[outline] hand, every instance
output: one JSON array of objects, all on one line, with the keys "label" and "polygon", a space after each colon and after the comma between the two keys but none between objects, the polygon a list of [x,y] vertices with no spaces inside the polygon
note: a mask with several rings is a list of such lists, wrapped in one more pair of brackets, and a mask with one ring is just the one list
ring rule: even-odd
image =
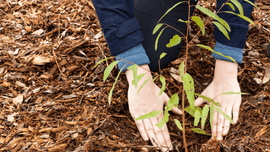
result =
[{"label": "hand", "polygon": [[[229,62],[220,60],[216,60],[215,72],[213,81],[211,83],[202,93],[202,95],[206,96],[213,99],[214,97],[216,102],[220,103],[221,107],[219,107],[222,111],[232,118],[232,114],[233,116],[233,123],[236,123],[238,119],[239,114],[239,110],[241,102],[241,95],[220,95],[221,93],[230,92],[241,92],[239,84],[237,80],[237,72],[238,64],[236,63]],[[230,125],[230,121],[223,116],[223,115],[218,112],[214,110],[212,124],[212,137],[216,136],[218,140],[222,140],[224,136],[228,133]],[[202,98],[199,98],[195,100],[195,106],[199,106],[205,102]]]},{"label": "hand", "polygon": [[[137,88],[132,84],[133,74],[131,70],[126,71],[126,75],[129,83],[128,97],[129,109],[132,116],[135,119],[141,116],[150,112],[160,110],[158,111],[163,111],[163,105],[168,103],[169,97],[164,93],[159,96],[160,88],[154,84],[153,80],[149,80],[146,84],[140,91],[138,95],[137,92],[138,90],[145,80],[151,77],[151,73],[144,69],[148,69],[150,72],[148,65],[144,65],[139,67],[137,73],[139,75],[143,73],[147,74],[139,82]],[[142,120],[135,121],[136,124],[141,135],[144,140],[150,140],[153,145],[160,147],[162,151],[166,151],[167,149],[171,150],[173,149],[170,138],[167,126],[166,125],[161,129],[155,125],[160,122],[163,117],[163,113],[162,113],[156,117],[151,118]],[[172,111],[177,114],[182,114],[181,110],[173,107]]]}]

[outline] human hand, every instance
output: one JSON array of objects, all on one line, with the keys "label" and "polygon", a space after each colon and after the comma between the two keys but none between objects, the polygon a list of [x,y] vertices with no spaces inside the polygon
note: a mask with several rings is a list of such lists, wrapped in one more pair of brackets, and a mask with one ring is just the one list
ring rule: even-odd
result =
[{"label": "human hand", "polygon": [[[237,71],[238,65],[239,64],[221,60],[216,60],[215,72],[213,81],[210,84],[201,94],[210,98],[214,99],[214,101],[220,103],[221,107],[219,107],[222,111],[233,119],[233,123],[236,123],[238,119],[239,114],[239,110],[241,102],[241,94],[220,95],[221,93],[230,92],[241,92],[239,84],[237,80]],[[223,115],[218,112],[214,110],[212,124],[212,137],[216,136],[218,140],[222,140],[224,136],[228,133],[230,125],[230,121],[223,116]],[[199,98],[195,100],[195,106],[199,106],[205,102],[202,98]]]},{"label": "human hand", "polygon": [[[168,103],[169,97],[164,93],[159,96],[160,88],[154,84],[154,82],[150,80],[143,87],[137,95],[138,90],[145,80],[152,76],[151,75],[148,65],[144,65],[139,67],[137,73],[139,75],[143,73],[147,73],[139,82],[137,88],[132,84],[133,74],[131,70],[128,70],[125,72],[129,83],[128,97],[129,109],[132,116],[135,119],[150,112],[160,110],[158,111],[163,111],[163,105]],[[167,149],[171,150],[173,149],[170,138],[167,126],[165,124],[162,129],[161,129],[155,125],[160,122],[163,117],[163,112],[156,117],[135,121],[138,129],[142,137],[145,141],[150,140],[154,146],[160,147],[162,151],[166,151]],[[172,111],[177,114],[182,114],[181,110],[174,107]]]}]

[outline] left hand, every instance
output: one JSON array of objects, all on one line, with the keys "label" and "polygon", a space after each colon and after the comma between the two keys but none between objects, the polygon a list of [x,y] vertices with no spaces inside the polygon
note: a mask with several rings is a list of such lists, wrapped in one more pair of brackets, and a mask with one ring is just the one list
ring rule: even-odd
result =
[{"label": "left hand", "polygon": [[[233,119],[233,123],[236,123],[238,119],[239,115],[239,110],[241,102],[241,95],[239,94],[225,95],[220,95],[221,93],[230,92],[241,92],[239,84],[237,78],[237,71],[238,65],[239,64],[221,60],[218,60],[217,58],[216,62],[214,78],[210,85],[202,92],[202,95],[206,96],[213,99],[214,97],[216,102],[220,103],[221,107],[217,107],[219,108],[225,113]],[[223,115],[218,112],[214,110],[212,124],[212,137],[216,136],[217,140],[222,140],[224,136],[228,133],[230,125],[230,121],[223,116]],[[205,102],[202,98],[199,98],[195,100],[195,106],[199,106]]]}]

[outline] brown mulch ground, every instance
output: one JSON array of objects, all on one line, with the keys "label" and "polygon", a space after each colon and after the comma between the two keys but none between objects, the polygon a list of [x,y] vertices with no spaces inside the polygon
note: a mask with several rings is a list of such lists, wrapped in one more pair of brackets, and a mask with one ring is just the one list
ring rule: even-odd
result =
[{"label": "brown mulch ground", "polygon": [[[96,68],[92,69],[96,62],[110,56],[109,51],[102,33],[92,2],[85,0],[67,1],[61,0],[57,1],[21,0],[1,0],[0,5],[0,151],[70,151],[74,152],[85,151],[156,151],[157,149],[151,146],[150,142],[143,141],[129,113],[127,103],[127,83],[125,78],[122,74],[113,94],[112,106],[108,104],[107,98],[118,71],[114,70],[107,81],[102,81],[104,68],[113,60],[105,62]],[[255,9],[252,16],[255,26],[251,25],[248,35],[247,42],[244,52],[244,63],[239,65],[239,73],[238,77],[242,91],[250,94],[243,96],[240,117],[238,123],[232,126],[230,132],[219,145],[222,151],[270,151],[270,92],[269,88],[270,68],[270,59],[266,53],[267,45],[270,40],[270,0],[257,0],[256,3],[260,9]],[[214,61],[210,52],[196,48],[191,48],[189,55],[188,71],[196,81],[195,85],[196,91],[200,93],[211,81],[213,76]],[[187,131],[187,142],[189,151],[198,151],[202,148],[210,150],[213,144],[205,145],[211,137]],[[175,151],[183,151],[182,133],[173,122],[173,117],[182,121],[182,117],[172,114],[168,126]],[[207,35],[205,39],[201,36],[195,41],[211,46],[215,44],[213,34],[213,27],[207,25]],[[180,85],[182,84],[170,77],[170,67],[178,68],[178,64],[171,64],[163,70],[163,75]],[[186,124],[188,129],[193,127],[193,118],[187,114]],[[168,94],[172,94],[178,91],[172,84],[166,83],[169,90]],[[214,3],[202,2],[205,6],[214,10]],[[210,132],[209,124],[206,124],[206,132]],[[192,29],[197,29],[196,25],[192,25]],[[197,10],[196,14],[202,16]],[[195,30],[190,34],[196,34]]]}]

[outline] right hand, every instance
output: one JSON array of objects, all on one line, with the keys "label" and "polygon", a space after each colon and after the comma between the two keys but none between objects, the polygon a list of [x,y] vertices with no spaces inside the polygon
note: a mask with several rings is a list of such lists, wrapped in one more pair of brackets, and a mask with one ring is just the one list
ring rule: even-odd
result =
[{"label": "right hand", "polygon": [[[129,84],[128,96],[129,110],[133,118],[135,119],[141,116],[150,112],[160,110],[158,111],[163,111],[163,106],[168,103],[169,97],[164,93],[159,96],[160,88],[150,79],[140,91],[138,95],[137,92],[140,87],[151,75],[148,65],[144,65],[139,67],[137,73],[139,75],[143,73],[147,73],[139,82],[136,89],[132,83],[133,77],[132,69],[125,72],[128,80]],[[170,138],[167,126],[166,127],[166,123],[162,129],[161,129],[155,125],[160,122],[163,117],[163,113],[162,113],[156,117],[152,117],[152,118],[135,121],[135,122],[142,137],[145,141],[150,140],[154,146],[160,147],[162,151],[166,151],[167,149],[171,150],[173,149]],[[174,107],[172,110],[175,114],[182,114],[180,109]]]}]

